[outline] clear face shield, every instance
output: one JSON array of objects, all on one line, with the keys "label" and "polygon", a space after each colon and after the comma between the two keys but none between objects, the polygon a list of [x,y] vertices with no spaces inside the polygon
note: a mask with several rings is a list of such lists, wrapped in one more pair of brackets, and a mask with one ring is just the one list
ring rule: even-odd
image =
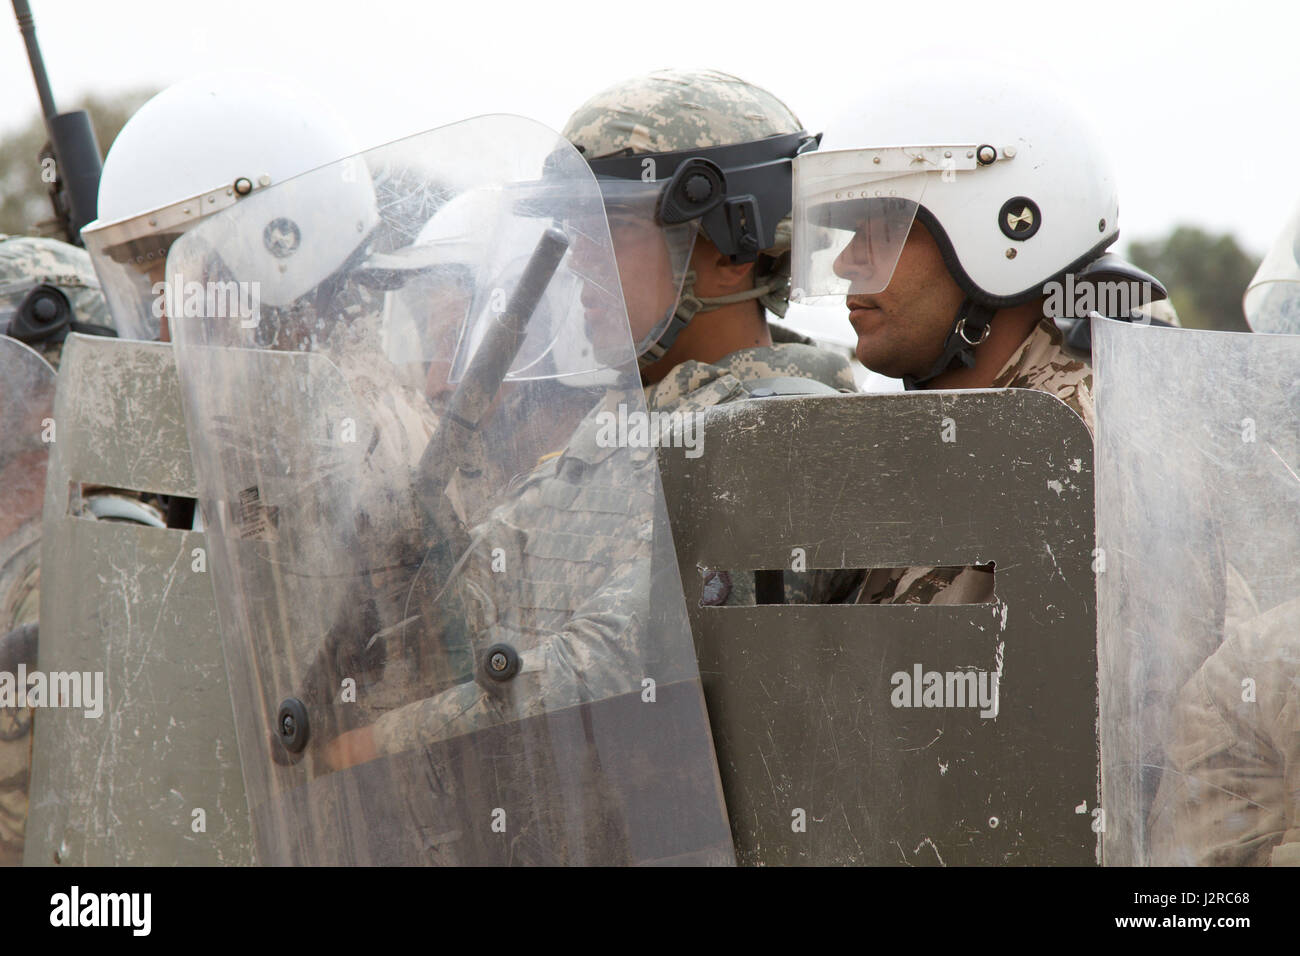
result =
[{"label": "clear face shield", "polygon": [[564,380],[589,384],[619,364],[628,349],[620,282],[608,253],[610,243],[601,206],[586,209],[584,216],[574,217],[571,210],[586,200],[552,178],[491,188],[448,189],[449,196],[408,247],[368,257],[365,266],[401,277],[390,296],[386,326],[386,353],[394,362],[418,360],[428,364],[430,394],[450,391],[461,381],[483,343],[500,324],[512,290],[518,286],[546,231],[561,226],[570,243],[567,258],[543,289],[525,333],[505,373],[505,382]]},{"label": "clear face shield", "polygon": [[1300,334],[1300,209],[1298,209],[1261,264],[1246,291],[1243,300],[1243,309],[1248,323],[1253,331],[1265,333]]},{"label": "clear face shield", "polygon": [[[652,180],[646,181],[604,178],[598,180],[605,205],[610,235],[618,267],[618,275],[631,329],[634,350],[639,356],[662,335],[676,310],[699,228],[699,220],[667,221],[663,219],[663,185]],[[576,250],[580,260],[590,259],[597,245],[593,237],[585,237]]]},{"label": "clear face shield", "polygon": [[975,146],[941,146],[933,147],[897,147],[805,153],[794,160],[792,301],[842,306],[843,297],[853,294],[875,294],[887,288],[927,188],[932,188],[936,176],[954,176],[976,167]]},{"label": "clear face shield", "polygon": [[89,226],[82,231],[82,237],[100,280],[104,296],[122,338],[147,341],[159,340],[165,311],[165,262],[170,247],[183,233],[205,217],[230,206],[257,188],[249,179],[242,179],[233,184],[213,189],[184,200],[126,219]]}]

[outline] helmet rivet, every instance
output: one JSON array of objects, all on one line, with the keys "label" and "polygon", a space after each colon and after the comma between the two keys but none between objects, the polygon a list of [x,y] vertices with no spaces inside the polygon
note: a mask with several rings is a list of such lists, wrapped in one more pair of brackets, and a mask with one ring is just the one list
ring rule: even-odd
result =
[{"label": "helmet rivet", "polygon": [[878,164],[882,161],[881,160],[879,156],[874,156],[873,158],[873,162],[874,164]]},{"label": "helmet rivet", "polygon": [[1005,254],[1007,259],[1014,259],[1017,254],[1017,250],[1014,248],[1008,248]]},{"label": "helmet rivet", "polygon": [[247,177],[240,177],[234,183],[234,189],[237,194],[241,196],[249,195],[253,188],[253,184]]},{"label": "helmet rivet", "polygon": [[1099,227],[1098,225],[1099,232],[1105,232],[1106,222],[1104,218],[1099,221]]},{"label": "helmet rivet", "polygon": [[977,150],[977,161],[982,165],[991,165],[996,159],[996,152],[995,148],[989,145],[980,145]]},{"label": "helmet rivet", "polygon": [[269,185],[271,181],[270,177],[266,174],[262,174],[258,179],[259,185],[264,187]]},{"label": "helmet rivet", "polygon": [[156,218],[152,218],[148,220],[150,226],[156,226],[157,222]]},{"label": "helmet rivet", "polygon": [[944,155],[945,158],[951,158],[952,154],[951,150],[945,150]]},{"label": "helmet rivet", "polygon": [[971,159],[969,158],[974,158],[975,154],[973,150],[968,150],[966,153],[966,158]]}]

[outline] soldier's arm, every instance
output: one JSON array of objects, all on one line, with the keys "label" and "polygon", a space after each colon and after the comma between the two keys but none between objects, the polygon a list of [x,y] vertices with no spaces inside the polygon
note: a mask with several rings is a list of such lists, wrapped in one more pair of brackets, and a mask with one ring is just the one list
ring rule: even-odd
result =
[{"label": "soldier's arm", "polygon": [[519,649],[520,670],[513,678],[497,684],[485,675],[387,713],[339,747],[331,761],[336,767],[383,754],[400,752],[490,726],[521,719],[636,690],[644,675],[644,641],[649,611],[650,575],[649,547],[643,546],[612,572],[604,584],[583,603],[562,627],[551,631],[525,633],[502,622],[490,624],[479,645],[505,643]]}]

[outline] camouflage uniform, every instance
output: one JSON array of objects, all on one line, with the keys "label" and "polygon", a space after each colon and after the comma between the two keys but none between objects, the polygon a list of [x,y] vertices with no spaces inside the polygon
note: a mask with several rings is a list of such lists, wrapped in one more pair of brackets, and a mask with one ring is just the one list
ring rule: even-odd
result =
[{"label": "camouflage uniform", "polygon": [[[1160,865],[1300,865],[1300,643],[1300,600],[1294,600],[1227,629],[1228,637],[1179,692],[1170,723],[1172,735],[1165,748],[1167,764],[1149,818],[1154,862]],[[1255,681],[1255,699],[1243,701],[1243,680]]]},{"label": "camouflage uniform", "polygon": [[[751,143],[802,131],[802,124],[789,108],[769,92],[730,75],[714,71],[663,70],[638,77],[602,91],[573,113],[563,132],[590,160],[623,153],[652,155]],[[729,401],[751,397],[746,385],[758,379],[786,377],[806,378],[846,392],[857,391],[849,366],[844,357],[814,347],[810,341],[783,329],[772,328],[774,345],[739,350],[711,365],[688,359],[645,390],[650,412],[692,413]],[[788,304],[790,223],[788,214],[777,223],[773,247],[762,250],[755,267],[755,292],[743,294],[782,317]],[[804,603],[842,599],[857,583],[856,572],[816,572],[809,574],[786,574],[787,602]],[[755,604],[753,575],[712,569],[711,599],[718,604]],[[686,274],[676,316],[688,323],[698,313],[740,301],[735,295],[715,300],[695,297],[693,272]]]},{"label": "camouflage uniform", "polygon": [[[1043,319],[1000,370],[991,388],[1026,388],[1049,392],[1064,402],[1081,417],[1092,433],[1095,429],[1092,370],[1088,362],[1065,351],[1061,332],[1051,320]],[[979,567],[968,566],[959,568],[896,568],[871,570],[854,602],[861,604],[934,604],[947,605],[990,602],[993,598],[993,574]]]},{"label": "camouflage uniform", "polygon": [[[739,350],[711,365],[689,360],[672,369],[663,380],[646,388],[647,405],[652,412],[689,413],[751,396],[746,386],[756,380],[783,377],[807,378],[843,392],[857,391],[847,359],[809,344],[788,343]],[[785,604],[834,603],[845,599],[862,581],[861,573],[855,570],[785,572]],[[708,583],[704,600],[712,606],[751,606],[756,603],[753,573],[711,569],[704,572]]]},{"label": "camouflage uniform", "polygon": [[[496,642],[508,643],[520,653],[521,669],[513,679],[490,692],[477,682],[464,682],[383,715],[372,726],[379,753],[395,753],[475,730],[637,690],[655,655],[649,645],[651,566],[657,474],[654,448],[613,449],[598,445],[596,415],[636,401],[630,393],[614,390],[586,417],[563,452],[547,458],[511,490],[509,498],[471,532],[472,552],[448,592],[452,610],[439,610],[436,619],[464,626],[466,639],[479,651]],[[493,571],[493,550],[504,555],[504,571]],[[456,643],[456,636],[444,633],[443,640]]]},{"label": "camouflage uniform", "polygon": [[[0,318],[0,335],[8,329],[8,315],[36,284],[55,285],[66,295],[75,321],[113,328],[113,323],[88,254],[82,249],[53,239],[34,237],[12,237],[0,235]],[[22,861],[31,759],[33,708],[10,709],[0,712],[0,865],[19,865]],[[8,536],[8,544],[14,545],[13,564],[2,577],[11,578],[0,590],[0,638],[10,634],[9,651],[17,649],[17,629],[37,623],[40,603],[40,503],[31,520]],[[63,345],[63,336],[29,343],[57,370]],[[15,667],[19,661],[6,654],[0,669]],[[27,667],[35,667],[35,660],[26,660]],[[93,517],[85,508],[83,515]]]}]

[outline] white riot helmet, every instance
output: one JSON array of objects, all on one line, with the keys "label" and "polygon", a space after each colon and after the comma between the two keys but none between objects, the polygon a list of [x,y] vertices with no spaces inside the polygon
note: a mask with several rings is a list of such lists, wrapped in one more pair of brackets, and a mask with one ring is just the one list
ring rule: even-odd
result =
[{"label": "white riot helmet", "polygon": [[825,133],[821,150],[797,156],[794,163],[793,299],[841,305],[849,293],[871,294],[887,287],[914,220],[920,220],[936,240],[948,270],[966,296],[940,358],[927,374],[907,381],[910,387],[945,371],[958,358],[971,365],[974,347],[984,340],[995,311],[1044,296],[1043,285],[1096,259],[1119,236],[1116,180],[1099,137],[1063,98],[1044,89],[1040,81],[978,66],[908,69],[905,79],[876,87]]},{"label": "white riot helmet", "polygon": [[[260,73],[232,72],[203,75],[174,85],[148,101],[124,126],[106,157],[99,189],[98,216],[82,233],[123,338],[156,339],[162,312],[161,298],[154,294],[172,241],[198,221],[267,187],[358,152],[355,140],[334,111],[319,98],[276,77]],[[278,222],[270,205],[263,243],[249,254],[278,261],[274,270],[258,270],[276,280],[262,283],[260,301],[274,306],[293,300],[339,265],[357,245],[342,248],[349,236],[336,229],[303,233],[293,221]],[[362,168],[349,189],[330,182],[329,203],[333,216],[357,220],[359,239],[377,223],[373,187]]]},{"label": "white riot helmet", "polygon": [[[538,197],[499,188],[477,187],[454,194],[423,227],[412,245],[389,253],[374,253],[363,264],[372,270],[415,271],[418,277],[404,282],[400,293],[393,297],[385,331],[385,347],[395,363],[418,355],[425,362],[447,363],[448,382],[459,382],[490,326],[496,322],[507,294],[515,288],[540,238],[552,221],[550,216],[522,211]],[[619,289],[583,272],[578,254],[568,268],[551,279],[529,323],[529,332],[506,377],[511,380],[552,379],[577,387],[609,384],[618,379],[618,371],[608,367],[611,355],[621,355],[628,342],[623,338],[608,342],[593,342],[584,315],[583,295],[587,285],[598,285],[605,298],[618,301]]]},{"label": "white riot helmet", "polygon": [[1298,207],[1258,268],[1243,297],[1243,308],[1247,322],[1254,333],[1300,334],[1300,207]]},{"label": "white riot helmet", "polygon": [[364,261],[363,268],[414,276],[402,283],[402,292],[394,297],[386,316],[384,332],[384,351],[395,364],[412,361],[444,363],[450,367],[470,315],[481,277],[476,273],[491,251],[495,224],[500,223],[505,201],[500,189],[476,188],[454,194],[424,225],[411,245],[389,252],[374,252]]}]

